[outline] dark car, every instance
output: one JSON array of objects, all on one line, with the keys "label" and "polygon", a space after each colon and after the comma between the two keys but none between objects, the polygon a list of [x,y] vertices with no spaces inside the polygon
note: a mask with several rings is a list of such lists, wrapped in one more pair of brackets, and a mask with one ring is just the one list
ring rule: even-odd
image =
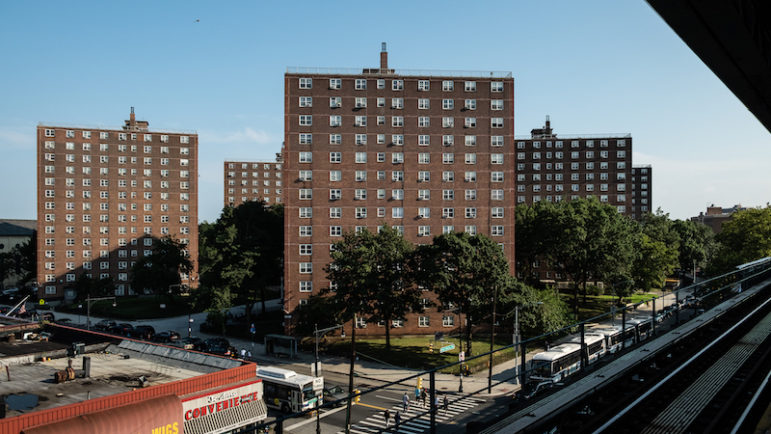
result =
[{"label": "dark car", "polygon": [[180,334],[172,330],[168,330],[155,334],[153,338],[153,341],[161,343],[172,343],[177,341],[181,338]]},{"label": "dark car", "polygon": [[146,325],[138,325],[134,328],[134,332],[132,333],[132,337],[145,340],[152,340],[155,334],[155,330],[152,326]]},{"label": "dark car", "polygon": [[109,332],[114,334],[128,337],[132,336],[134,329],[132,325],[127,323],[121,323],[109,328]]},{"label": "dark car", "polygon": [[108,320],[101,320],[91,327],[95,330],[100,331],[107,331],[118,324],[114,321]]},{"label": "dark car", "polygon": [[60,319],[53,321],[57,324],[70,326],[74,324],[70,318],[60,318]]},{"label": "dark car", "polygon": [[334,402],[333,406],[340,406],[345,405],[347,401],[348,393],[344,391],[342,387],[338,385],[330,386],[324,387],[323,391],[324,403],[330,403]]},{"label": "dark car", "polygon": [[213,354],[224,355],[229,355],[229,353],[231,346],[228,340],[224,338],[210,338],[205,341],[205,351]]}]

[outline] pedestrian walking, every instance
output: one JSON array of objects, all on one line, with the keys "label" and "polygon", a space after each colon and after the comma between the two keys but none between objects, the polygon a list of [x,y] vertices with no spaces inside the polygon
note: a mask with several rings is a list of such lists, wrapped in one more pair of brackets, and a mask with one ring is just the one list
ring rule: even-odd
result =
[{"label": "pedestrian walking", "polygon": [[244,348],[242,348],[240,352],[241,354],[241,359],[245,359],[246,357],[246,349]]},{"label": "pedestrian walking", "polygon": [[249,349],[247,352],[247,356],[250,361],[252,358],[252,353]]},{"label": "pedestrian walking", "polygon": [[415,401],[417,402],[419,401],[421,389],[416,387],[415,390]]},{"label": "pedestrian walking", "polygon": [[439,406],[439,398],[437,394],[435,394],[433,405],[434,405],[434,411],[438,410]]},{"label": "pedestrian walking", "polygon": [[409,397],[407,392],[405,392],[402,399],[403,403],[403,412],[406,413],[408,412],[409,406],[409,401],[410,403]]},{"label": "pedestrian walking", "polygon": [[445,415],[446,415],[448,408],[448,399],[447,395],[444,395],[443,402],[443,408]]},{"label": "pedestrian walking", "polygon": [[395,428],[398,430],[401,420],[401,417],[399,412],[398,410],[395,414],[394,418],[395,424]]},{"label": "pedestrian walking", "polygon": [[384,410],[385,428],[387,429],[389,428],[389,424],[390,414],[388,409]]},{"label": "pedestrian walking", "polygon": [[421,392],[422,406],[425,407],[426,405],[427,395],[428,395],[425,388],[423,388]]}]

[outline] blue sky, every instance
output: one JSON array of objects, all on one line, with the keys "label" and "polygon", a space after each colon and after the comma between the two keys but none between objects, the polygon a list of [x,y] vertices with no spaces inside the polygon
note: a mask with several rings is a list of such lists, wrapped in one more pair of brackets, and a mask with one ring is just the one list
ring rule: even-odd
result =
[{"label": "blue sky", "polygon": [[75,2],[0,1],[0,54],[0,184],[0,218],[35,218],[35,127],[39,122],[120,127],[131,107],[154,128],[196,130],[200,136],[199,219],[216,220],[222,205],[222,161],[226,159],[273,160],[283,138],[283,74],[288,66],[377,67],[381,40],[388,43],[390,66],[399,69],[432,69],[513,71],[515,79],[515,131],[520,135],[542,125],[547,113],[557,134],[632,133],[635,164],[653,164],[653,202],[677,219],[696,215],[709,204],[759,206],[770,200],[771,182],[767,167],[771,157],[771,138],[768,132],[643,0],[608,1],[420,2],[214,2],[192,1]]}]

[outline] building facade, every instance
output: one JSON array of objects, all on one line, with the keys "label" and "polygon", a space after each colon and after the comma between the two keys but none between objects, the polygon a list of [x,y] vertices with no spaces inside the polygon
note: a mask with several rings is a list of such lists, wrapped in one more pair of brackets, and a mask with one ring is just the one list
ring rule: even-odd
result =
[{"label": "building facade", "polygon": [[655,211],[652,204],[652,169],[651,165],[632,166],[632,212],[631,217],[636,220],[640,221],[645,214],[651,212]]},{"label": "building facade", "polygon": [[[433,236],[454,231],[488,235],[502,247],[514,270],[514,220],[513,79],[510,73],[483,72],[471,73],[396,71],[388,67],[387,52],[382,50],[380,68],[357,70],[292,69],[285,76],[285,265],[284,309],[288,319],[298,306],[330,284],[323,269],[330,261],[330,246],[341,239],[344,232],[365,229],[375,232],[381,224],[395,226],[410,241],[417,244],[431,243]],[[433,309],[395,321],[392,333],[401,334],[431,332],[455,327],[460,324],[456,314]],[[364,334],[383,334],[383,325],[360,323]],[[292,320],[285,322],[289,330]]]},{"label": "building facade", "polygon": [[38,234],[37,241],[38,264],[37,269],[39,294],[42,299],[58,299],[74,296],[73,285],[80,275],[85,274],[94,279],[112,278],[117,296],[131,294],[130,271],[134,263],[144,256],[150,255],[156,239],[170,236],[186,245],[194,270],[192,275],[182,275],[182,285],[197,287],[198,222],[198,137],[196,133],[150,131],[148,121],[136,121],[133,110],[122,129],[101,129],[48,125],[39,125],[37,129]]},{"label": "building facade", "polygon": [[735,205],[729,208],[725,208],[712,204],[706,208],[706,212],[702,212],[697,216],[691,218],[692,221],[698,222],[709,226],[714,232],[716,234],[720,233],[724,224],[732,219],[734,213],[748,209],[740,204]]},{"label": "building facade", "polygon": [[581,136],[558,136],[554,133],[547,115],[545,127],[532,130],[530,137],[516,137],[516,202],[530,205],[541,200],[556,202],[573,199],[594,197],[603,202],[616,207],[619,212],[626,215],[632,215],[632,190],[631,186],[632,152],[632,139],[630,134],[589,135]]},{"label": "building facade", "polygon": [[283,161],[281,154],[277,154],[276,162],[224,161],[224,206],[236,207],[244,202],[262,200],[268,205],[282,203],[283,179],[282,180]]}]

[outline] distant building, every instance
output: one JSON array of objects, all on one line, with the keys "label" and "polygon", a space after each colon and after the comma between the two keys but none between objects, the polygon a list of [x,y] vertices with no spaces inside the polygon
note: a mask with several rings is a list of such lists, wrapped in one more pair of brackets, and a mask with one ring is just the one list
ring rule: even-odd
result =
[{"label": "distant building", "polygon": [[[6,253],[11,252],[16,248],[31,240],[35,232],[37,224],[36,220],[2,219],[0,222],[0,253]],[[0,284],[0,289],[12,287],[16,286],[20,277],[20,258],[15,258],[16,264],[16,268],[13,273]]]},{"label": "distant building", "polygon": [[269,205],[282,203],[283,181],[282,177],[283,161],[281,154],[277,154],[276,162],[224,161],[224,206],[237,206],[244,202],[262,200]]},{"label": "distant building", "polygon": [[654,212],[652,205],[652,169],[651,165],[632,166],[632,212],[631,217],[636,220],[640,221],[645,213]]},{"label": "distant building", "polygon": [[601,202],[614,206],[621,214],[632,215],[632,138],[630,134],[559,136],[553,132],[548,115],[544,127],[531,130],[530,137],[516,137],[516,203],[532,204],[542,200],[553,202],[583,198],[595,197]]},{"label": "distant building", "polygon": [[[501,246],[514,270],[514,152],[512,147],[514,126],[514,81],[510,72],[399,71],[389,68],[387,54],[384,46],[380,56],[380,68],[350,69],[296,68],[285,73],[285,268],[284,311],[289,316],[312,295],[334,284],[327,280],[324,268],[330,261],[330,246],[341,239],[344,232],[366,229],[375,233],[380,225],[394,225],[410,243],[430,243],[434,236],[454,232],[488,235]],[[456,312],[429,310],[393,320],[393,334],[431,333],[441,330],[451,330],[461,324]],[[384,324],[369,324],[362,321],[356,324],[362,334],[384,334]],[[433,299],[434,295],[427,292],[426,299]]]},{"label": "distant building", "polygon": [[198,227],[198,137],[196,133],[155,131],[150,130],[148,121],[136,121],[133,108],[122,129],[108,129],[42,124],[37,127],[38,235],[37,239],[39,296],[48,300],[74,297],[73,284],[82,273],[96,279],[111,278],[115,285],[115,296],[133,294],[129,276],[131,268],[140,258],[151,254],[155,240],[169,235],[184,244],[194,266],[192,275],[182,275],[182,285],[197,287]]},{"label": "distant building", "polygon": [[707,208],[706,212],[701,212],[698,216],[690,218],[691,220],[705,224],[711,228],[716,234],[721,232],[723,224],[731,219],[735,212],[747,209],[739,204],[729,208],[718,207],[713,204]]}]

